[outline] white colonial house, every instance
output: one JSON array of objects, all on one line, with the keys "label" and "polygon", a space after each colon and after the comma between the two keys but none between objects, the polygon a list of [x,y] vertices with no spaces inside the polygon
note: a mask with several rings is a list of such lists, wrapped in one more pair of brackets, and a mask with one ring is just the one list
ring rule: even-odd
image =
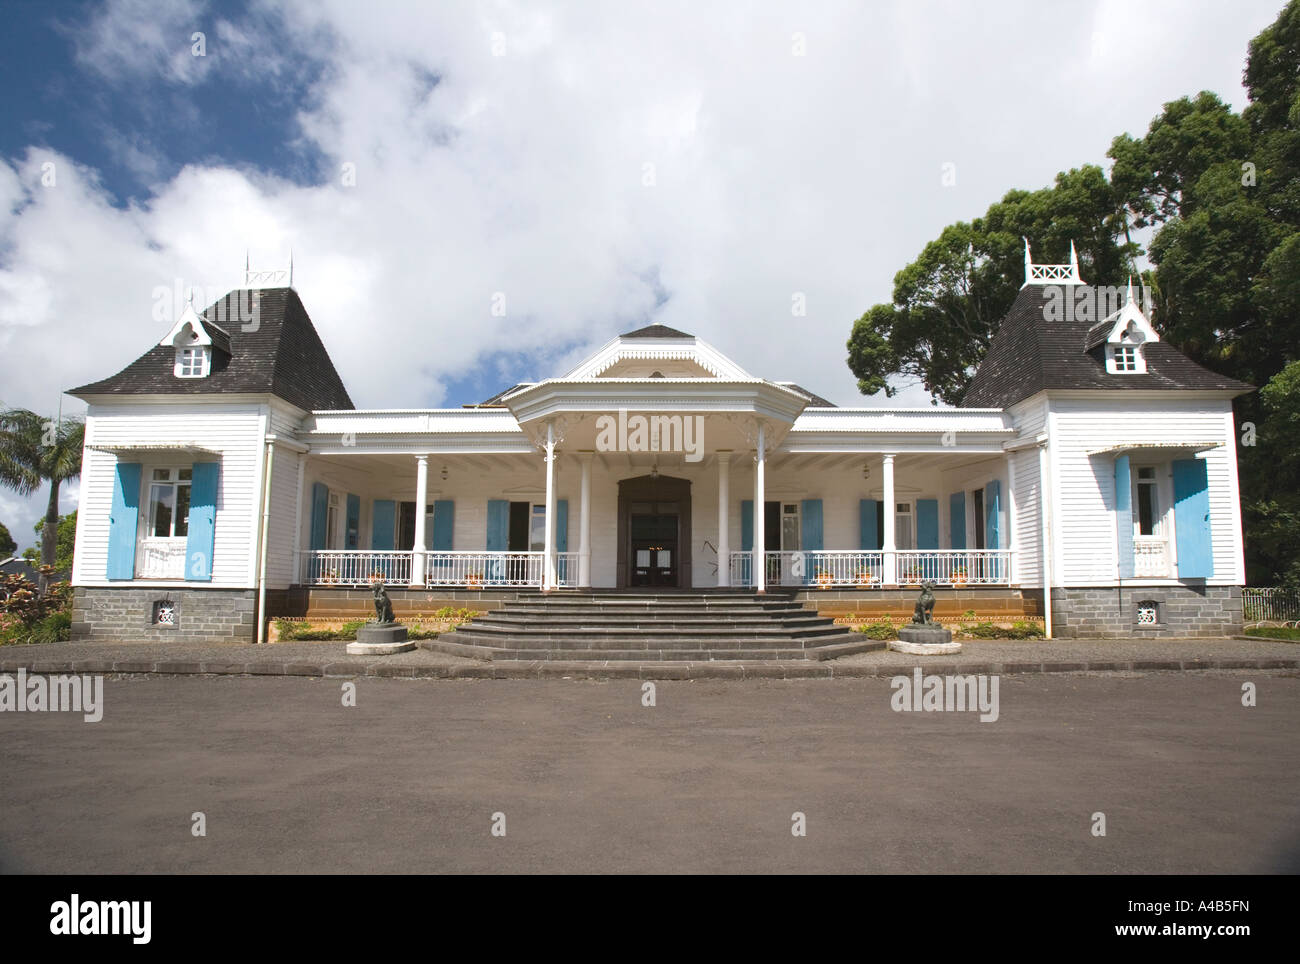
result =
[{"label": "white colonial house", "polygon": [[1161,340],[1131,295],[1103,320],[1072,307],[1087,291],[1075,264],[1032,265],[1026,252],[1026,281],[959,408],[838,407],[797,385],[753,374],[698,337],[657,324],[617,336],[572,370],[539,382],[516,385],[480,404],[452,409],[355,409],[295,290],[287,286],[235,290],[201,314],[191,308],[150,350],[118,374],[70,392],[89,403],[76,545],[74,636],[132,639],[174,633],[197,639],[256,638],[269,616],[320,610],[366,612],[371,579],[381,575],[403,610],[430,609],[456,599],[489,610],[499,599],[615,590],[784,592],[821,609],[907,609],[922,580],[938,584],[942,608],[985,611],[982,600],[1045,619],[1055,635],[1220,634],[1240,627],[1243,560],[1232,399],[1251,388],[1207,371]]}]

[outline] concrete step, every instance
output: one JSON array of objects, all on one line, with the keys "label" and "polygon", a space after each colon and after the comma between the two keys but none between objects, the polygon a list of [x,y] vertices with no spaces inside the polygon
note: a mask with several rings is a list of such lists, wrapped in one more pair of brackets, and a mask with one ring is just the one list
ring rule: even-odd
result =
[{"label": "concrete step", "polygon": [[830,625],[832,620],[807,611],[773,615],[749,614],[734,616],[691,616],[682,614],[672,617],[657,617],[652,614],[569,614],[560,615],[518,614],[509,611],[499,611],[474,618],[473,625],[506,625],[530,627],[585,628],[604,626],[634,629],[673,629],[712,626],[758,626],[774,628],[798,628],[813,625]]},{"label": "concrete step", "polygon": [[649,649],[625,650],[567,649],[551,650],[498,648],[456,643],[448,636],[420,642],[421,646],[432,651],[486,660],[564,660],[638,662],[653,661],[734,661],[801,660],[809,658],[805,650],[796,648],[744,649],[721,650],[717,649],[675,649],[671,650]]},{"label": "concrete step", "polygon": [[591,627],[555,628],[542,624],[532,627],[486,624],[476,621],[462,626],[455,631],[460,634],[488,639],[507,637],[563,641],[577,641],[595,638],[633,640],[697,640],[764,639],[789,640],[814,638],[842,633],[844,628],[830,624],[793,628],[750,626],[729,628],[716,626],[688,627],[674,629],[658,627]]}]

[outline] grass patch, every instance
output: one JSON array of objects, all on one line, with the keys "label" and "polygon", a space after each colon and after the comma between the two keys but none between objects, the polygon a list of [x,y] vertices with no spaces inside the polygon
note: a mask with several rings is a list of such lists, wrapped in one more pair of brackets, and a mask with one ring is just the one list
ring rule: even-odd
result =
[{"label": "grass patch", "polygon": [[1245,635],[1287,641],[1300,641],[1300,627],[1254,627],[1245,630]]}]

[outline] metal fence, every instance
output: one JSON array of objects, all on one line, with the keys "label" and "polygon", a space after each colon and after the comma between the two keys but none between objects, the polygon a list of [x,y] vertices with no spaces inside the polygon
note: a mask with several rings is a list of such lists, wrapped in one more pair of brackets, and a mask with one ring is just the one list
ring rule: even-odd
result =
[{"label": "metal fence", "polygon": [[1300,592],[1276,587],[1267,588],[1243,588],[1243,614],[1245,622],[1278,621],[1300,620]]}]

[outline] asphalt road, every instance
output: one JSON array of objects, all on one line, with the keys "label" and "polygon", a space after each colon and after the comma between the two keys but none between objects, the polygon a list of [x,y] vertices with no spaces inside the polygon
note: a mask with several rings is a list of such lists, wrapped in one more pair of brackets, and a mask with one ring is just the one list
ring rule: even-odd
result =
[{"label": "asphalt road", "polygon": [[[634,681],[513,681],[359,680],[356,707],[342,706],[342,679],[138,677],[107,679],[103,721],[90,725],[75,713],[0,713],[0,869],[7,872],[1084,872],[1300,872],[1300,678],[1280,674],[1204,674],[1007,676],[1000,679],[1000,719],[982,724],[974,713],[894,712],[888,679],[658,683],[655,707],[642,707],[642,684]],[[1240,704],[1244,680],[1258,684],[1258,706]],[[794,812],[806,815],[806,837],[791,834]],[[194,812],[204,813],[206,837],[191,834]],[[1105,813],[1106,836],[1092,834],[1096,812]],[[504,814],[505,837],[491,834],[496,813]]]}]

